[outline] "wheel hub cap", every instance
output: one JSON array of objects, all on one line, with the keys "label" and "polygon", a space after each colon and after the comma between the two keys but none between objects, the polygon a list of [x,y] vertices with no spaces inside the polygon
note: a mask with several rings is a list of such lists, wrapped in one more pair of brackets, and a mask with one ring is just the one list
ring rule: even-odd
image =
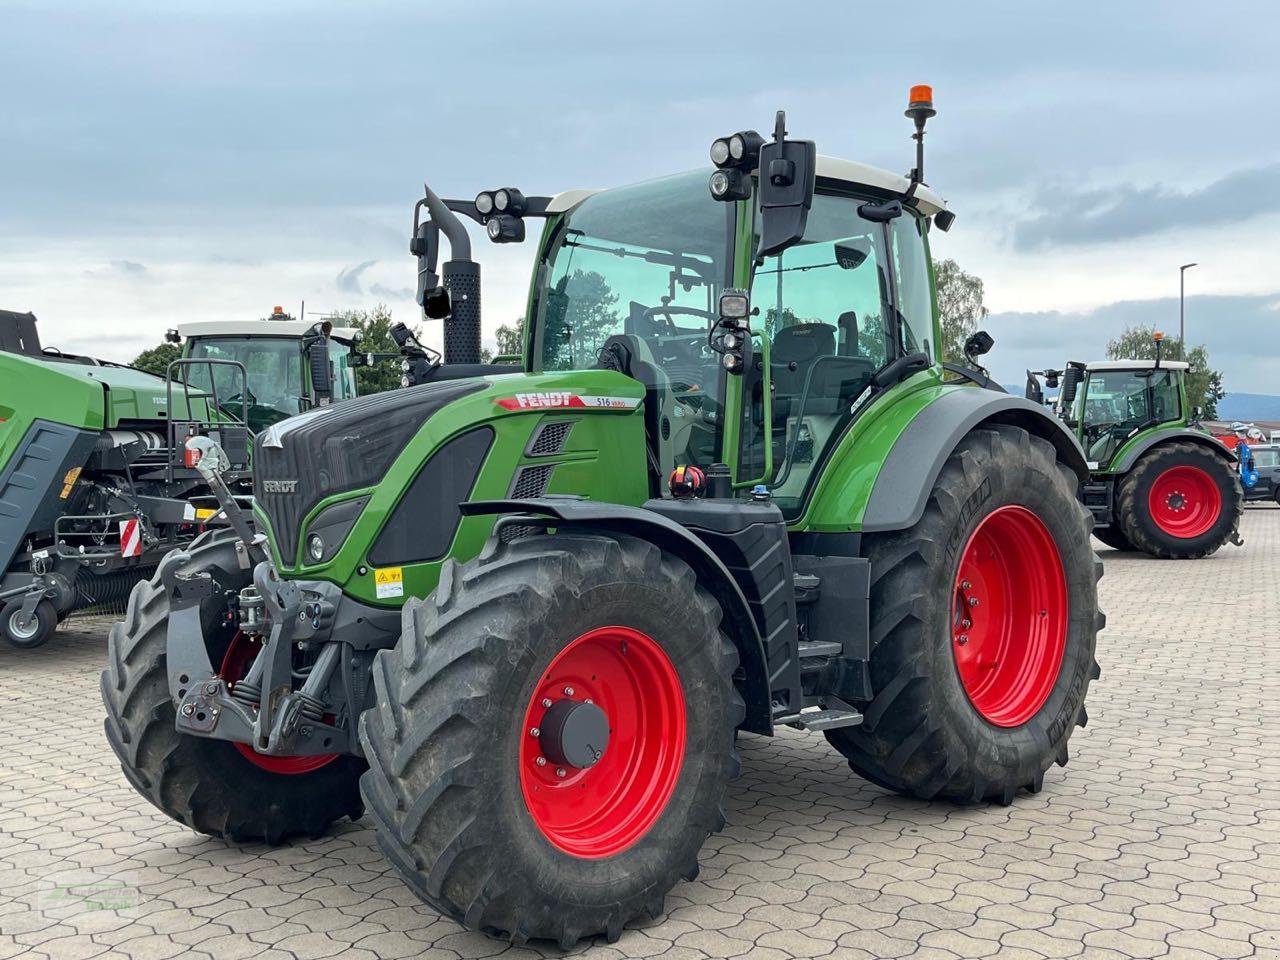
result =
[{"label": "wheel hub cap", "polygon": [[613,856],[640,840],[657,821],[675,789],[683,764],[686,734],[685,701],[679,674],[663,648],[649,636],[630,627],[608,626],[586,632],[562,648],[537,681],[524,712],[518,754],[520,788],[532,822],[547,841],[565,853],[589,860]]},{"label": "wheel hub cap", "polygon": [[973,706],[984,719],[998,727],[1016,727],[1030,720],[1044,705],[1055,685],[1065,650],[1068,617],[1066,583],[1060,553],[1047,527],[1034,512],[1022,506],[1008,505],[995,510],[979,523],[962,552],[954,587],[952,647],[959,678]]},{"label": "wheel hub cap", "polygon": [[1154,523],[1163,532],[1174,537],[1185,539],[1195,538],[1209,531],[1217,521],[1222,511],[1222,498],[1219,488],[1210,474],[1197,467],[1184,465],[1170,468],[1156,477],[1149,494],[1148,505]]}]

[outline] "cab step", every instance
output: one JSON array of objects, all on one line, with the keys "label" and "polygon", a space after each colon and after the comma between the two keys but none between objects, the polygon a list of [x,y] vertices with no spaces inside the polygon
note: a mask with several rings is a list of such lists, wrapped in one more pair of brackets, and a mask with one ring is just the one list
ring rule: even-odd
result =
[{"label": "cab step", "polygon": [[809,731],[823,731],[859,725],[863,722],[863,714],[854,708],[845,709],[829,709],[811,710],[774,719],[775,723],[788,725],[798,729]]},{"label": "cab step", "polygon": [[838,656],[842,653],[843,645],[839,642],[809,641],[803,641],[798,644],[798,654],[801,659]]}]

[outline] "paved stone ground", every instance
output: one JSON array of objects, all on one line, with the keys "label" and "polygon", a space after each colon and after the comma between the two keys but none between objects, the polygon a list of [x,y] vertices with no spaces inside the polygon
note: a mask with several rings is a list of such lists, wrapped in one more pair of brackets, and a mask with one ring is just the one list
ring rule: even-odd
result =
[{"label": "paved stone ground", "polygon": [[[733,789],[727,831],[708,842],[700,879],[674,889],[668,918],[628,930],[618,944],[584,946],[591,958],[868,957],[1280,957],[1280,509],[1259,506],[1246,512],[1244,549],[1229,547],[1204,562],[1161,562],[1104,551],[1103,600],[1111,621],[1098,649],[1103,673],[1090,698],[1091,725],[1073,739],[1071,765],[1051,770],[1042,793],[1002,807],[959,808],[902,800],[854,778],[820,737],[744,738],[744,775]],[[550,956],[471,935],[417,903],[378,854],[368,825],[345,823],[328,839],[280,848],[235,848],[202,838],[163,817],[128,788],[102,737],[97,686],[106,622],[99,620],[62,633],[38,654],[0,648],[0,960],[12,957],[264,957],[456,958]]]}]

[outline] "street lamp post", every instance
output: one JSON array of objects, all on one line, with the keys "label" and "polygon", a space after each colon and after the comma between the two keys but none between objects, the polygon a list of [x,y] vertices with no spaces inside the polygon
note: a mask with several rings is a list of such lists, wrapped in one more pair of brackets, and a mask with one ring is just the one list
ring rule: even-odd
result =
[{"label": "street lamp post", "polygon": [[1186,356],[1185,339],[1185,272],[1189,269],[1197,265],[1195,262],[1180,265],[1180,329],[1179,344],[1184,360]]}]

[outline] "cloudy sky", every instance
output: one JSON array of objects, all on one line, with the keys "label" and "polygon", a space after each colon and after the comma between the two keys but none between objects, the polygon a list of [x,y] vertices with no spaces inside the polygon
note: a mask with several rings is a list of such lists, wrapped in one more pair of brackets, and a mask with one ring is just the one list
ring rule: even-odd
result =
[{"label": "cloudy sky", "polygon": [[[1200,262],[1188,275],[1188,339],[1207,344],[1231,391],[1280,393],[1280,9],[1275,0],[1141,3],[788,3],[410,2],[0,2],[5,52],[0,69],[0,308],[35,311],[46,342],[127,360],[179,320],[259,317],[276,304],[319,312],[385,301],[401,319],[414,319],[412,262],[406,251],[412,205],[424,176],[445,196],[513,183],[531,194],[622,183],[705,165],[709,139],[745,127],[767,128],[775,108],[787,108],[792,134],[816,139],[820,151],[903,171],[910,165],[909,123],[900,114],[911,83],[932,83],[940,115],[930,126],[928,178],[959,215],[950,235],[936,235],[935,256],[951,256],[986,282],[995,373],[1009,383],[1027,366],[1100,356],[1108,338],[1135,321],[1177,329],[1179,263]],[[481,240],[488,330],[522,311],[532,245],[495,247]]]}]

